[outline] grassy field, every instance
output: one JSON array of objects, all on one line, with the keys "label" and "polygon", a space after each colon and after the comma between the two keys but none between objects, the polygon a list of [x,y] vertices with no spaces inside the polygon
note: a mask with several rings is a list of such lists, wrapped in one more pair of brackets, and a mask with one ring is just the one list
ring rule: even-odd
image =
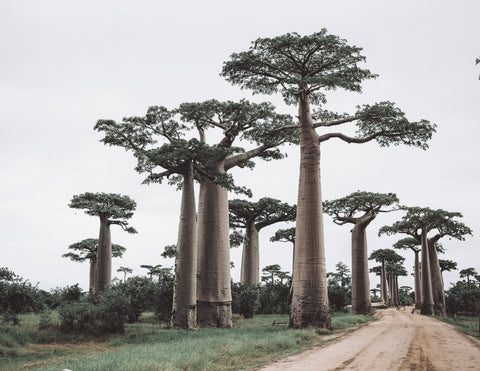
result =
[{"label": "grassy field", "polygon": [[[28,369],[57,371],[65,368],[77,371],[110,370],[227,370],[250,369],[329,341],[326,337],[332,333],[327,330],[317,330],[313,329],[295,330],[288,329],[286,324],[272,325],[273,321],[284,323],[288,323],[288,315],[258,315],[253,319],[247,320],[235,316],[233,328],[228,330],[206,328],[195,331],[165,329],[165,324],[153,322],[153,316],[147,314],[141,318],[141,322],[127,326],[125,334],[101,338],[60,334],[54,326],[43,330],[38,330],[39,316],[33,315],[21,316],[22,321],[19,326],[2,326],[0,332],[0,370],[15,370]],[[336,330],[359,326],[374,319],[374,317],[356,316],[339,312],[331,317]]]},{"label": "grassy field", "polygon": [[480,339],[480,332],[479,317],[458,316],[457,318],[447,317],[434,317],[437,319],[444,322],[448,323],[452,325],[457,329],[467,334]]}]

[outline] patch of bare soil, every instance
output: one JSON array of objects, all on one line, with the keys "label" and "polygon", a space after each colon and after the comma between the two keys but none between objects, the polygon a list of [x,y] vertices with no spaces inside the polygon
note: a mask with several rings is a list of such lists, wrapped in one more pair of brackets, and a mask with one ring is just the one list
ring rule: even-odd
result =
[{"label": "patch of bare soil", "polygon": [[392,308],[381,311],[378,320],[351,333],[325,345],[271,364],[261,370],[375,370],[381,371],[408,370],[480,370],[480,341],[456,330],[452,326],[429,317],[418,314]]}]

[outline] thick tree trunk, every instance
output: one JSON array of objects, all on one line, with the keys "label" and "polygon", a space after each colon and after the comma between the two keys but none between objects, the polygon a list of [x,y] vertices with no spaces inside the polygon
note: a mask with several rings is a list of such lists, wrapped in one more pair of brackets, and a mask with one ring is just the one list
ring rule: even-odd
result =
[{"label": "thick tree trunk", "polygon": [[105,216],[100,216],[100,222],[99,243],[97,255],[97,266],[95,282],[95,292],[100,293],[106,291],[109,287],[111,283],[111,272],[112,250],[111,241],[110,226],[108,218]]},{"label": "thick tree trunk", "polygon": [[415,250],[414,249],[415,257],[414,269],[415,293],[415,308],[420,310],[421,306],[421,277],[419,259],[419,252],[421,251]]},{"label": "thick tree trunk", "polygon": [[243,284],[251,285],[259,283],[259,232],[256,226],[254,220],[246,222],[247,224],[244,242],[242,257],[241,275],[240,282]]},{"label": "thick tree trunk", "polygon": [[385,261],[382,260],[381,280],[381,299],[385,306],[389,304],[388,296],[387,283],[387,277],[386,272]]},{"label": "thick tree trunk", "polygon": [[320,149],[318,137],[313,127],[307,94],[302,94],[299,100],[300,171],[297,210],[292,299],[290,315],[290,327],[294,328],[317,327],[331,328],[331,323],[328,300],[324,244],[324,236],[320,176]]},{"label": "thick tree trunk", "polygon": [[352,314],[359,314],[368,315],[372,314],[370,295],[370,290],[367,249],[366,228],[360,223],[356,223],[352,231]]},{"label": "thick tree trunk", "polygon": [[89,274],[89,291],[92,292],[94,291],[95,287],[95,281],[97,266],[97,260],[95,259],[90,259]]},{"label": "thick tree trunk", "polygon": [[422,230],[421,245],[421,249],[422,277],[421,281],[422,285],[422,300],[421,314],[430,315],[434,315],[434,306],[432,290],[431,276],[430,263],[428,243],[426,232]]},{"label": "thick tree trunk", "polygon": [[437,252],[435,246],[435,241],[428,240],[429,259],[430,267],[432,290],[432,294],[434,305],[434,311],[435,315],[440,316],[446,316],[444,285],[442,275],[440,269]]},{"label": "thick tree trunk", "polygon": [[[230,260],[229,224],[227,190],[204,177],[200,185],[198,220],[197,251],[198,255],[197,276],[197,326],[232,327],[231,301]],[[223,165],[219,168],[223,172]]]},{"label": "thick tree trunk", "polygon": [[171,322],[171,327],[192,329],[196,328],[196,272],[197,268],[196,235],[196,210],[194,188],[194,181],[193,164],[190,163],[184,175],[182,194],[181,208],[177,247],[177,254],[175,262],[175,274],[174,295]]}]

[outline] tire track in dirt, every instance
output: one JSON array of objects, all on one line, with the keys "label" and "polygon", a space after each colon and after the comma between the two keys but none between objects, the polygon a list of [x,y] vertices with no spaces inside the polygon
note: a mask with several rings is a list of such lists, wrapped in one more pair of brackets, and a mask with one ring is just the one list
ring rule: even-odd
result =
[{"label": "tire track in dirt", "polygon": [[371,370],[375,371],[414,370],[480,370],[480,341],[459,332],[449,325],[429,317],[410,313],[410,311],[398,311],[394,308],[380,311],[379,320],[361,328],[328,344],[268,365],[261,370]]}]

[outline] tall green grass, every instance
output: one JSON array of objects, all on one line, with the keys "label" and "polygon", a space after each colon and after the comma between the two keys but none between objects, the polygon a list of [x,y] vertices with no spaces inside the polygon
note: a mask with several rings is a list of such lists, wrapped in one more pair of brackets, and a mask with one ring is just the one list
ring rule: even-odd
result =
[{"label": "tall green grass", "polygon": [[475,337],[480,338],[480,330],[479,325],[480,317],[475,317],[464,316],[455,318],[447,317],[434,317],[443,322],[448,323],[452,325],[457,329],[471,336]]},{"label": "tall green grass", "polygon": [[[253,319],[245,320],[236,316],[233,329],[221,329],[203,328],[197,331],[177,330],[166,330],[164,325],[150,322],[147,316],[141,319],[141,323],[127,325],[125,334],[111,337],[108,342],[99,347],[94,344],[90,347],[65,349],[56,354],[49,353],[36,356],[21,354],[16,357],[7,357],[10,361],[0,366],[1,370],[16,370],[36,364],[35,370],[57,370],[65,368],[77,371],[108,370],[210,370],[228,370],[251,369],[320,344],[326,341],[323,335],[332,333],[327,330],[306,329],[300,330],[290,330],[286,324],[272,326],[273,321],[288,323],[288,315],[258,315]],[[372,317],[343,314],[333,314],[332,319],[335,328],[342,328],[356,326],[372,320]]]}]

